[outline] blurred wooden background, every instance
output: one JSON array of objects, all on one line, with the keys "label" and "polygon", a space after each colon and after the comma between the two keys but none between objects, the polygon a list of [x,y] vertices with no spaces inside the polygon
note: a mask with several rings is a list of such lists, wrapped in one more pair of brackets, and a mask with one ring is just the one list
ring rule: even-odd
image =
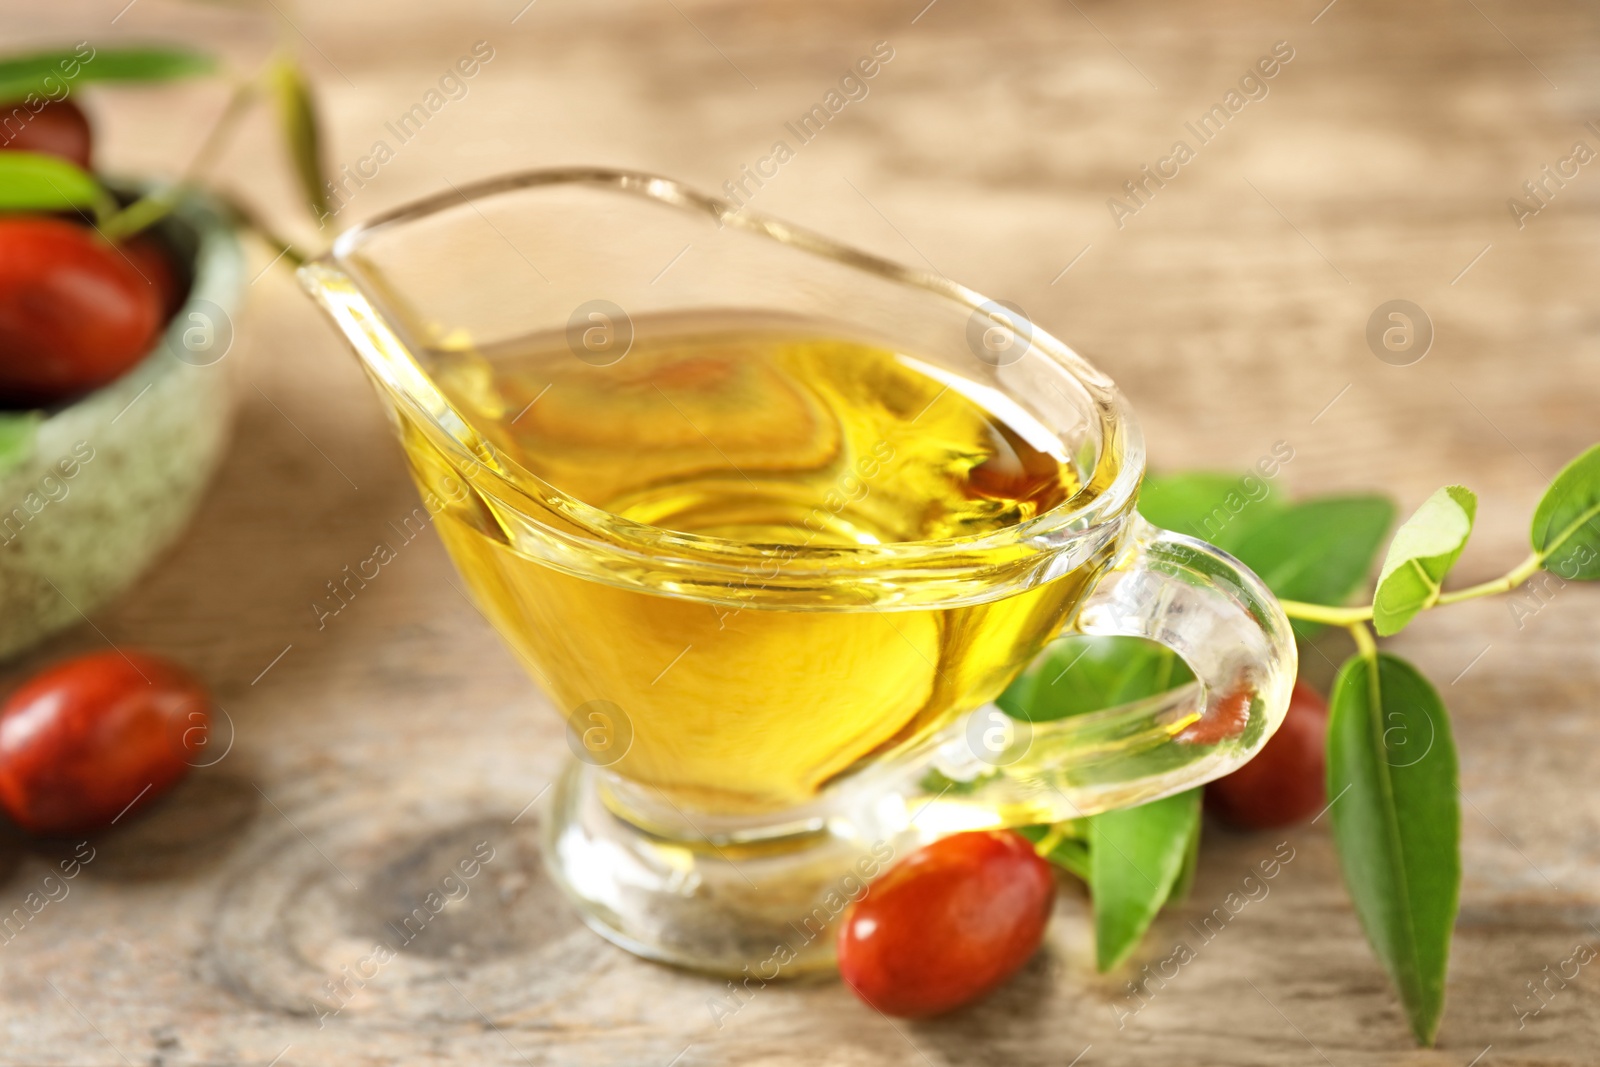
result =
[{"label": "blurred wooden background", "polygon": [[[1325,825],[1251,837],[1208,826],[1198,886],[1123,972],[1097,977],[1082,894],[1065,888],[1048,947],[1019,979],[985,1003],[937,1022],[890,1025],[834,983],[768,988],[719,1028],[706,1006],[719,984],[636,961],[580,928],[539,872],[530,804],[566,754],[559,725],[468,603],[433,535],[418,540],[321,630],[311,604],[416,502],[397,450],[353,360],[284,271],[256,255],[250,307],[226,366],[239,379],[238,439],[205,507],[180,546],[124,600],[0,676],[111,641],[179,656],[210,681],[237,732],[231,752],[140,821],[105,839],[73,889],[0,949],[0,1062],[7,1064],[972,1064],[1593,1064],[1600,1025],[1599,979],[1586,970],[1534,1016],[1526,984],[1600,937],[1600,799],[1594,790],[1600,589],[1566,588],[1520,621],[1505,601],[1471,603],[1424,620],[1394,644],[1437,681],[1454,715],[1463,771],[1465,886],[1439,1049],[1417,1052],[1342,890]],[[1116,377],[1143,417],[1154,467],[1246,468],[1282,439],[1295,451],[1281,478],[1293,493],[1383,487],[1409,511],[1437,486],[1460,480],[1482,494],[1478,532],[1457,572],[1464,583],[1498,574],[1526,553],[1526,521],[1547,477],[1600,435],[1600,164],[1587,165],[1520,228],[1506,202],[1581,141],[1600,150],[1599,14],[1578,2],[1308,0],[814,3],[790,6],[701,0],[201,3],[62,0],[0,14],[6,46],[174,38],[215,47],[249,69],[281,39],[304,57],[328,106],[330,158],[354,166],[382,138],[396,151],[339,216],[352,221],[443,186],[520,167],[587,162],[661,171],[713,190],[757,159],[881,40],[895,51],[877,78],[755,196],[755,206],[1016,302]],[[106,167],[128,173],[175,173],[224,99],[220,84],[87,92]],[[312,1002],[481,840],[496,852],[466,896],[334,1015],[319,1021]],[[1297,859],[1122,1030],[1112,1012],[1137,968],[1157,960],[1286,837]],[[1105,202],[1159,157],[1281,40],[1294,58],[1120,230]],[[226,181],[308,242],[270,127],[258,123],[226,159]],[[1380,363],[1363,340],[1369,314],[1396,297],[1422,305],[1437,331],[1427,358],[1404,368]],[[481,40],[494,58],[405,145],[384,128]],[[0,911],[19,903],[45,873],[50,849],[8,840],[0,859]]]}]

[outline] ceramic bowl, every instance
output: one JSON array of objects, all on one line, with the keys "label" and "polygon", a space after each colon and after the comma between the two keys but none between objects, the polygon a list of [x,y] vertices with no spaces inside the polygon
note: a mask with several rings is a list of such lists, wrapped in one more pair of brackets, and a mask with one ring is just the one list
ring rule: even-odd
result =
[{"label": "ceramic bowl", "polygon": [[149,354],[124,376],[64,406],[43,412],[26,440],[0,466],[0,658],[15,655],[60,630],[80,622],[129,587],[176,538],[192,516],[224,451],[231,423],[232,399],[226,356],[233,340],[233,317],[244,287],[244,259],[236,234],[215,202],[192,194],[155,229],[186,266],[193,282],[187,299]]}]

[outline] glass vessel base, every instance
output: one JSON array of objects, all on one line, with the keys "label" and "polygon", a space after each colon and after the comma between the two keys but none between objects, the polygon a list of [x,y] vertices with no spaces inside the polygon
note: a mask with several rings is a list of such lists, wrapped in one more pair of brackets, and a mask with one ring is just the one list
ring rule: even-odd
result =
[{"label": "glass vessel base", "polygon": [[616,790],[637,789],[601,769],[574,760],[559,779],[543,832],[546,869],[592,929],[632,953],[656,961],[742,980],[751,975],[763,982],[831,970],[835,965],[835,942],[842,913],[887,866],[938,835],[911,825],[914,815],[898,791],[850,791],[774,822],[711,825],[672,807],[666,809],[687,831],[682,836],[648,831],[615,813]]}]

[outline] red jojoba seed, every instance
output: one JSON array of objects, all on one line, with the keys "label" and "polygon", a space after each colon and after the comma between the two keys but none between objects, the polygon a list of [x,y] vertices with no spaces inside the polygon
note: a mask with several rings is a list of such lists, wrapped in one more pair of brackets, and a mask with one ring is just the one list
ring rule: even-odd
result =
[{"label": "red jojoba seed", "polygon": [[47,103],[38,111],[30,112],[24,104],[8,103],[3,110],[7,113],[4,125],[0,125],[0,150],[24,151],[53,155],[69,160],[84,170],[91,169],[92,134],[87,117],[75,103],[65,99]]},{"label": "red jojoba seed", "polygon": [[174,785],[201,756],[210,722],[211,702],[203,686],[183,668],[152,655],[111,651],[64,661],[30,678],[0,706],[0,804],[21,828],[36,834],[69,834],[104,828],[134,804],[145,805]]},{"label": "red jojoba seed", "polygon": [[59,219],[34,216],[0,217],[0,402],[41,405],[63,400],[109,382],[138,362],[151,348],[163,319],[161,295],[118,248],[98,238],[90,229]]},{"label": "red jojoba seed", "polygon": [[848,912],[838,934],[840,976],[862,999],[885,1014],[904,1017],[930,1016],[951,1010],[989,994],[1025,964],[1040,944],[1053,907],[1055,885],[1051,869],[1026,839],[1010,831],[965,832],[936,841],[888,869]]},{"label": "red jojoba seed", "polygon": [[1232,773],[1207,785],[1205,802],[1208,809],[1230,823],[1249,829],[1277,828],[1297,823],[1319,811],[1326,804],[1325,759],[1328,709],[1324,698],[1302,682],[1295,683],[1284,722],[1253,759]]}]

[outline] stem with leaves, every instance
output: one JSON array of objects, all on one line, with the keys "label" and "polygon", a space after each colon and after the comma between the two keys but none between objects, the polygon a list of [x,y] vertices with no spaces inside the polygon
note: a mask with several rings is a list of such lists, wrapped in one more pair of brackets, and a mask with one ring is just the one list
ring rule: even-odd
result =
[{"label": "stem with leaves", "polygon": [[[1482,597],[1507,593],[1519,587],[1543,567],[1548,553],[1535,552],[1501,577],[1456,591],[1440,593],[1434,600],[1423,605],[1423,610]],[[1353,628],[1374,618],[1374,609],[1372,605],[1339,608],[1290,600],[1280,600],[1280,604],[1288,618]]]},{"label": "stem with leaves", "polygon": [[[280,53],[252,78],[238,82],[226,105],[177,183],[142,197],[100,224],[100,229],[111,240],[121,240],[157,222],[175,208],[185,191],[198,185],[216,163],[243,118],[264,95],[271,95],[276,104],[296,171],[306,195],[308,205],[319,221],[330,213],[322,183],[318,117],[308,84],[291,58]],[[268,226],[234,196],[223,195],[237,224],[253,233],[283,259],[295,266],[303,265],[309,257]]]},{"label": "stem with leaves", "polygon": [[243,117],[248,113],[258,96],[260,89],[256,79],[237,83],[224,110],[211,128],[177,182],[136,200],[100,223],[100,230],[111,241],[122,241],[159,221],[172,211],[181,200],[185,191],[198,185],[216,163]]},{"label": "stem with leaves", "polygon": [[[18,151],[0,153],[0,211],[81,211],[93,214],[97,230],[107,241],[122,242],[164,219],[181,203],[185,194],[205,184],[247,114],[266,97],[274,103],[306,205],[320,225],[331,213],[324,184],[317,109],[308,82],[291,56],[280,52],[252,77],[236,80],[228,102],[179,177],[124,206],[95,177],[69,161],[54,156]],[[84,59],[79,53],[43,52],[9,58],[0,63],[0,103],[40,94],[72,64],[75,82],[102,81],[155,82],[216,72],[212,58],[180,48],[137,47],[120,49],[101,48]],[[305,263],[307,256],[232,196],[223,195],[237,225],[259,237],[280,258],[295,266]]]},{"label": "stem with leaves", "polygon": [[[1369,573],[1394,517],[1388,501],[1372,496],[1334,497],[1289,504],[1274,496],[1259,478],[1194,473],[1147,479],[1139,504],[1145,518],[1159,526],[1193,532],[1238,556],[1272,588],[1303,638],[1323,624],[1347,629],[1357,649],[1338,672],[1330,697],[1327,749],[1327,812],[1355,913],[1397,991],[1418,1044],[1432,1044],[1444,1011],[1444,981],[1461,883],[1459,781],[1449,716],[1437,691],[1415,667],[1379,648],[1378,639],[1399,632],[1416,616],[1435,607],[1513,591],[1543,568],[1566,580],[1600,580],[1600,445],[1570,462],[1544,492],[1530,527],[1531,555],[1498,578],[1446,593],[1442,585],[1471,533],[1478,501],[1470,491],[1454,485],[1435,493],[1393,534],[1369,603],[1343,606]],[[1102,971],[1118,965],[1133,951],[1159,908],[1181,897],[1200,828],[1192,796],[1185,794],[1139,807],[1090,817],[1079,827],[1029,830],[1042,854],[1085,880],[1094,898],[1098,958]],[[1073,647],[1025,673],[998,701],[1007,712],[1033,721],[1099,710],[1187,680],[1187,671],[1169,674],[1175,655],[1144,643]]]}]

